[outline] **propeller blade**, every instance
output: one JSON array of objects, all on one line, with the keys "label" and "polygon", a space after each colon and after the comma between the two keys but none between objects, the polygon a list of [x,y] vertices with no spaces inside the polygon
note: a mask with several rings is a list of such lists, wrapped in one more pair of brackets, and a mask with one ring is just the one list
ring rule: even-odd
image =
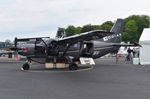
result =
[{"label": "propeller blade", "polygon": [[21,48],[13,47],[9,48],[14,51],[23,50]]},{"label": "propeller blade", "polygon": [[16,37],[14,42],[15,46],[16,48],[17,46],[17,37]]}]

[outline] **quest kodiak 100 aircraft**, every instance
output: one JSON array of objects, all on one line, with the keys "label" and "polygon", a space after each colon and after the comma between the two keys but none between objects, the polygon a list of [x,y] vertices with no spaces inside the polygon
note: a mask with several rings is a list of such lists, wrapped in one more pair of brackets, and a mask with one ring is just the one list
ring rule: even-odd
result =
[{"label": "quest kodiak 100 aircraft", "polygon": [[[87,32],[72,36],[68,37],[62,37],[64,36],[64,32],[58,31],[56,37],[56,38],[43,37],[37,38],[29,38],[19,39],[15,38],[15,46],[10,49],[18,52],[18,54],[28,57],[26,62],[22,67],[23,70],[28,70],[30,67],[30,62],[32,61],[37,62],[43,64],[47,64],[49,63],[54,65],[55,64],[61,63],[62,64],[69,64],[69,70],[74,70],[78,69],[78,65],[76,63],[86,64],[93,65],[95,64],[93,59],[95,59],[105,55],[109,53],[113,53],[117,52],[120,46],[129,46],[120,44],[122,36],[121,34],[123,31],[123,19],[117,19],[116,23],[115,23],[110,32],[105,31],[101,30],[95,30]],[[22,44],[17,44],[20,42],[27,42]]]}]

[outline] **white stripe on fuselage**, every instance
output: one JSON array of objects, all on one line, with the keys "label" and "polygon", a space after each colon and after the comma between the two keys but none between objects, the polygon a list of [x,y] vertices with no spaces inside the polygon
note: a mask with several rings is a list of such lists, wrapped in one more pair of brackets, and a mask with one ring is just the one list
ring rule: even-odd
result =
[{"label": "white stripe on fuselage", "polygon": [[102,38],[104,39],[102,40],[107,41],[113,38],[120,37],[121,37],[122,34],[120,33],[119,34],[115,34],[108,36]]}]

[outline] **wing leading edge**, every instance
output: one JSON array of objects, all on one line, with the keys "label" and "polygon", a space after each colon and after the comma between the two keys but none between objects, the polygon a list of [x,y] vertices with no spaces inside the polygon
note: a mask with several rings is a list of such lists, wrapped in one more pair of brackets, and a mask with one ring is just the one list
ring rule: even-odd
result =
[{"label": "wing leading edge", "polygon": [[93,30],[95,31],[91,31],[83,33],[68,37],[62,38],[57,41],[59,43],[75,43],[84,41],[88,41],[93,40],[100,39],[106,36],[114,34],[113,32],[108,32],[100,30]]}]

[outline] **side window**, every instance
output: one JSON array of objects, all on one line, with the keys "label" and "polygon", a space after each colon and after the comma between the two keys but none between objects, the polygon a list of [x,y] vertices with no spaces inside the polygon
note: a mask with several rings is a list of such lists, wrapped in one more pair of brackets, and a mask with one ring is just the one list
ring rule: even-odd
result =
[{"label": "side window", "polygon": [[70,46],[69,50],[78,50],[79,48],[79,43],[77,43],[75,44],[71,46]]},{"label": "side window", "polygon": [[85,43],[83,47],[86,48],[87,47],[87,43],[86,45]]}]

